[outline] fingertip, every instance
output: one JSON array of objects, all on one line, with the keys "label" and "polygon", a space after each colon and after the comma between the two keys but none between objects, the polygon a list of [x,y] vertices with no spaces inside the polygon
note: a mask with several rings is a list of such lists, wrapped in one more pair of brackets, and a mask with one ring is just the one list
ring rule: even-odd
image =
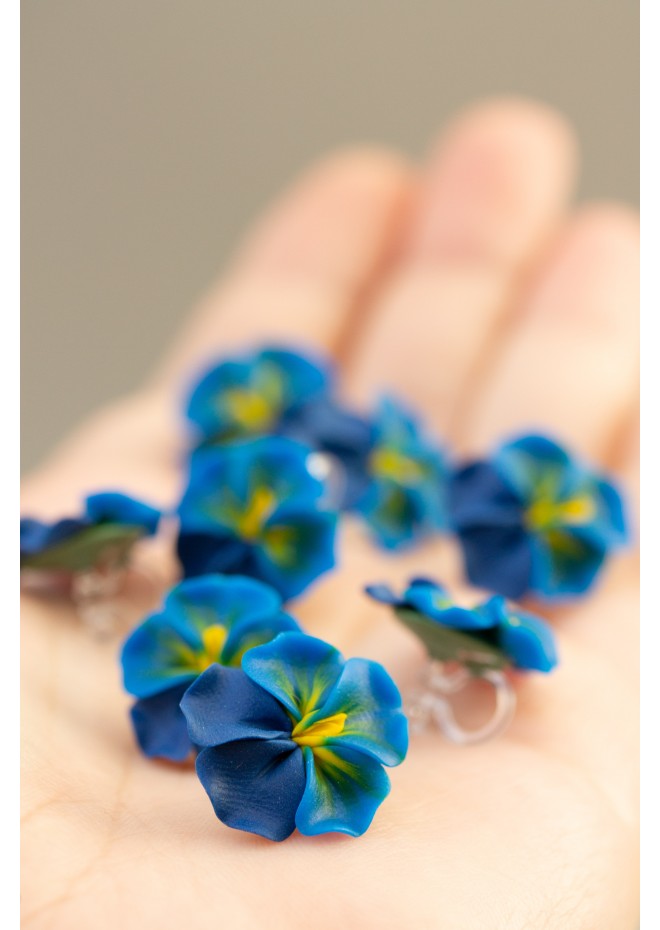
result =
[{"label": "fingertip", "polygon": [[422,258],[494,259],[513,264],[529,253],[564,209],[572,189],[577,163],[577,145],[574,133],[565,118],[551,107],[524,99],[511,97],[488,100],[469,108],[454,119],[433,145],[426,175],[425,193],[411,238],[411,250]]}]

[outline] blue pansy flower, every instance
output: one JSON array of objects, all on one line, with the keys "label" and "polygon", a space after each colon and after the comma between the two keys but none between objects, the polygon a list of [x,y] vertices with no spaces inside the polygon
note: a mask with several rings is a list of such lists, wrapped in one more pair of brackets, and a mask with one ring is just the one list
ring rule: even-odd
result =
[{"label": "blue pansy flower", "polygon": [[83,571],[108,560],[121,564],[126,561],[133,544],[141,537],[155,534],[161,517],[160,511],[123,493],[115,492],[101,492],[86,497],[83,515],[58,520],[50,524],[28,516],[20,519],[20,553],[21,567],[66,572]]},{"label": "blue pansy flower", "polygon": [[488,460],[474,462],[458,470],[450,482],[449,503],[450,519],[463,550],[467,574],[472,583],[517,599],[529,592],[550,599],[582,594],[592,585],[611,550],[627,541],[627,532],[622,499],[613,484],[575,460],[560,446],[546,437],[530,435],[505,444]]},{"label": "blue pansy flower", "polygon": [[192,456],[189,483],[179,506],[180,528],[177,550],[186,577],[215,572],[246,575],[260,579],[272,585],[287,599],[296,596],[321,574],[334,566],[336,515],[321,509],[320,499],[324,492],[323,484],[311,475],[308,467],[309,449],[291,440],[279,437],[269,437],[198,451]]},{"label": "blue pansy flower", "polygon": [[446,527],[446,486],[447,468],[443,454],[439,447],[423,433],[418,423],[405,409],[392,399],[384,398],[372,423],[371,443],[362,466],[362,486],[358,488],[353,477],[354,509],[364,518],[376,540],[385,548],[394,549],[420,540]]},{"label": "blue pansy flower", "polygon": [[248,355],[223,361],[215,365],[202,377],[193,390],[187,405],[187,417],[198,429],[203,439],[221,443],[237,439],[288,432],[289,424],[295,420],[301,407],[326,393],[329,386],[330,376],[326,364],[282,348],[270,347]]},{"label": "blue pansy flower", "polygon": [[257,647],[244,654],[241,670],[212,666],[186,691],[181,704],[193,743],[202,748],[197,758],[197,772],[219,819],[227,825],[281,842],[297,829],[306,836],[339,831],[356,837],[364,833],[391,787],[383,766],[397,766],[405,757],[408,743],[407,722],[401,710],[401,695],[382,665],[357,657],[345,661],[337,650],[321,640],[299,633],[283,633],[267,645]]},{"label": "blue pansy flower", "polygon": [[550,627],[544,620],[509,603],[502,596],[496,595],[473,608],[458,607],[444,587],[431,579],[416,578],[411,581],[401,597],[394,594],[388,586],[380,584],[367,587],[366,592],[375,600],[393,607],[398,617],[422,639],[432,657],[441,661],[456,661],[469,667],[475,674],[490,669],[510,666],[527,671],[550,672],[558,664],[554,635]]},{"label": "blue pansy flower", "polygon": [[252,647],[266,643],[282,632],[300,630],[296,621],[281,610],[281,598],[272,588],[252,579],[241,577],[206,576],[182,582],[170,591],[161,611],[150,616],[129,635],[122,648],[121,659],[126,691],[138,698],[131,711],[131,717],[138,744],[147,756],[183,761],[193,748],[179,705],[185,691],[198,676],[214,663],[237,668],[245,652]]}]

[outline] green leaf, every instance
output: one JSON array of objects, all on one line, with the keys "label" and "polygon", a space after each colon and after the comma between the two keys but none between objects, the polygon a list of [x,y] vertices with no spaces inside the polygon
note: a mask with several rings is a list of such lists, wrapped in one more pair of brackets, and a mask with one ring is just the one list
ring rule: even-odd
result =
[{"label": "green leaf", "polygon": [[109,561],[115,564],[121,564],[127,561],[129,552],[134,543],[144,535],[144,530],[138,526],[110,523],[101,523],[81,530],[73,536],[46,550],[23,558],[21,564],[21,568],[68,571],[82,571],[92,568],[102,562]]},{"label": "green leaf", "polygon": [[470,632],[447,627],[415,611],[405,608],[400,608],[395,611],[397,616],[424,644],[430,656],[434,659],[444,662],[457,661],[475,674],[489,670],[506,668],[511,663],[505,653],[495,645]]}]

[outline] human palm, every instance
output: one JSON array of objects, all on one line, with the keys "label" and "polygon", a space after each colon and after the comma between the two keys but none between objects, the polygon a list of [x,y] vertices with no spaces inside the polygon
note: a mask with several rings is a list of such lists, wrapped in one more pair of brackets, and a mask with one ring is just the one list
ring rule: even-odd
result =
[{"label": "human palm", "polygon": [[[119,639],[101,642],[86,635],[69,606],[26,596],[23,611],[23,850],[25,928],[315,927],[441,928],[445,930],[633,928],[637,912],[637,558],[630,552],[614,562],[597,590],[575,606],[543,611],[555,625],[562,664],[553,676],[517,676],[518,710],[508,733],[487,744],[459,749],[433,731],[412,738],[407,760],[391,774],[392,791],[363,838],[293,836],[281,845],[227,828],[218,822],[192,768],[146,760],[134,746],[117,661]],[[498,101],[468,111],[450,127],[419,175],[387,151],[357,150],[335,155],[315,168],[274,206],[145,389],[96,415],[25,482],[23,510],[54,517],[76,507],[85,492],[110,485],[170,506],[182,487],[181,393],[201,362],[251,343],[288,342],[324,350],[338,361],[340,390],[358,405],[389,388],[416,407],[459,455],[481,452],[510,434],[540,428],[620,477],[631,493],[636,486],[637,220],[622,206],[592,206],[566,214],[574,161],[571,136],[559,117],[531,103]],[[424,659],[417,641],[361,592],[368,582],[387,581],[397,586],[414,574],[429,574],[461,590],[461,563],[452,541],[441,540],[398,556],[382,555],[350,519],[339,533],[338,568],[290,608],[305,628],[351,654],[381,660],[404,689]],[[151,554],[161,573],[176,577],[166,542]]]}]

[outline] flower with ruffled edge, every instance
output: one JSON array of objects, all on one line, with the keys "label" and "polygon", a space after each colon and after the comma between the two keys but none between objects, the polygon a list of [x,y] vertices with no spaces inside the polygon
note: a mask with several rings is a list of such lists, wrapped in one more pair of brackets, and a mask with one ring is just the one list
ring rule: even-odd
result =
[{"label": "flower with ruffled edge", "polygon": [[486,671],[511,666],[519,670],[549,673],[558,664],[554,635],[550,627],[544,620],[509,603],[501,596],[497,595],[472,608],[465,608],[456,604],[443,586],[430,579],[416,578],[410,581],[402,596],[396,596],[388,586],[380,584],[366,587],[366,593],[375,600],[393,607],[398,618],[423,641],[432,658],[445,662],[459,662],[477,675]]},{"label": "flower with ruffled edge", "polygon": [[147,756],[183,761],[193,748],[179,704],[186,690],[195,679],[213,663],[237,668],[248,649],[269,641],[282,632],[300,630],[295,620],[281,610],[281,598],[272,588],[250,578],[238,577],[206,576],[182,582],[170,591],[160,612],[151,615],[128,636],[121,653],[125,689],[138,699],[131,710],[131,717],[138,745]]},{"label": "flower with ruffled edge", "polygon": [[442,451],[423,433],[414,417],[399,404],[390,398],[383,398],[372,423],[371,443],[362,463],[361,485],[359,476],[352,474],[352,487],[353,507],[364,519],[377,542],[387,549],[396,549],[416,542],[446,528],[446,487],[447,469]]},{"label": "flower with ruffled edge", "polygon": [[296,829],[307,836],[336,831],[358,837],[367,830],[378,807],[390,791],[390,782],[382,766],[396,766],[404,759],[408,744],[407,721],[401,710],[401,697],[393,681],[380,664],[356,657],[346,661],[332,645],[300,633],[283,633],[267,645],[252,649],[243,656],[241,670],[212,666],[186,691],[181,703],[192,741],[201,748],[196,764],[197,773],[219,819],[228,826],[281,842]]},{"label": "flower with ruffled edge", "polygon": [[517,599],[530,592],[548,599],[580,595],[591,587],[611,550],[625,543],[627,532],[622,499],[613,484],[576,461],[559,445],[544,436],[530,435],[502,445],[489,460],[471,462],[456,472],[449,484],[449,505],[450,521],[463,549],[467,575],[472,583]]},{"label": "flower with ruffled edge", "polygon": [[298,595],[321,574],[334,566],[336,515],[321,509],[319,501],[324,492],[324,485],[311,475],[308,466],[310,450],[296,442],[279,437],[268,437],[196,452],[191,461],[189,484],[179,505],[180,529],[177,550],[186,577],[209,573],[240,574],[260,579],[272,585],[287,599]]},{"label": "flower with ruffled edge", "polygon": [[161,515],[160,511],[123,493],[115,492],[100,492],[86,497],[83,514],[78,517],[64,518],[50,524],[30,517],[20,518],[20,567],[59,572],[85,571],[109,560],[120,565],[127,561],[133,544],[142,537],[156,534]]},{"label": "flower with ruffled edge", "polygon": [[294,419],[302,406],[319,397],[329,389],[330,376],[327,364],[280,347],[269,347],[251,354],[221,361],[204,374],[193,390],[187,405],[187,417],[198,429],[203,439],[219,443],[258,436],[285,433],[290,420]]}]

